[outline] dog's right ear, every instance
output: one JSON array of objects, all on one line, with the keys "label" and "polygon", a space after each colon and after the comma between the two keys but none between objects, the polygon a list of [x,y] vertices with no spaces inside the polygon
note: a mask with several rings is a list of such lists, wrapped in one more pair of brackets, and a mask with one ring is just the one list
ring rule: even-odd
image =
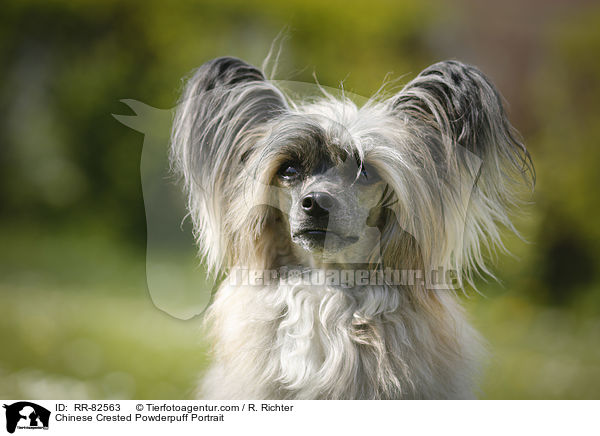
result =
[{"label": "dog's right ear", "polygon": [[227,228],[225,216],[230,210],[230,205],[239,193],[235,191],[238,185],[235,177],[242,173],[246,157],[253,151],[255,143],[263,135],[265,123],[288,110],[285,98],[279,90],[264,78],[264,74],[258,69],[239,59],[227,56],[209,61],[196,70],[186,84],[176,111],[171,138],[171,160],[174,170],[182,176],[188,196],[188,207],[194,226],[195,234],[201,253],[212,270],[218,271],[231,250],[232,231]]}]

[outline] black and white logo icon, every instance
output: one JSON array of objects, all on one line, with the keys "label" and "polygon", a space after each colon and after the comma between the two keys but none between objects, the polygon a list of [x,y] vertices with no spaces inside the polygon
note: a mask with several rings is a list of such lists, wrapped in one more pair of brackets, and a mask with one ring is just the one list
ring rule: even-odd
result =
[{"label": "black and white logo icon", "polygon": [[45,408],[34,403],[25,401],[21,401],[8,405],[2,405],[6,410],[6,430],[10,433],[14,433],[15,429],[48,429],[49,421],[51,412]]}]

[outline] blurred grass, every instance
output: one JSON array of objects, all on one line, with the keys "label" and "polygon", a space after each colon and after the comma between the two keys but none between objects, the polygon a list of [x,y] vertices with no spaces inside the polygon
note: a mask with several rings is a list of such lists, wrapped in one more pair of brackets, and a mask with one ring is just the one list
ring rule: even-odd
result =
[{"label": "blurred grass", "polygon": [[596,399],[600,397],[600,317],[582,316],[574,310],[569,310],[538,306],[510,292],[495,298],[472,297],[467,306],[475,325],[487,340],[490,353],[489,362],[485,368],[480,398],[491,399]]},{"label": "blurred grass", "polygon": [[154,306],[145,285],[144,254],[110,240],[110,236],[98,234],[85,237],[81,234],[53,232],[41,234],[6,228],[0,236],[4,249],[0,255],[0,342],[2,350],[0,357],[0,396],[4,398],[117,398],[126,399],[159,398],[174,399],[191,398],[196,380],[205,364],[204,348],[199,331],[199,319],[184,321],[169,316]]},{"label": "blurred grass", "polygon": [[[102,233],[86,238],[77,233],[52,232],[43,236],[30,231],[26,234],[16,229],[0,232],[4,247],[12,247],[0,253],[0,342],[3,351],[0,357],[0,396],[4,398],[132,398],[192,398],[196,381],[207,364],[206,345],[202,341],[198,318],[188,321],[177,320],[162,312],[153,305],[145,286],[143,254],[119,244]],[[580,300],[577,305],[561,309],[537,305],[509,287],[519,284],[519,276],[504,277],[505,285],[489,284],[480,288],[482,295],[472,293],[465,303],[475,324],[489,343],[490,360],[484,372],[480,398],[493,399],[510,399],[597,398],[600,391],[600,319],[595,301]],[[500,267],[515,270],[516,259],[502,257]]]},{"label": "blurred grass", "polygon": [[202,349],[194,323],[174,319],[157,310],[147,298],[67,292],[60,289],[12,289],[4,283],[0,290],[0,340],[3,346],[3,353],[0,363],[0,395],[4,398],[66,399],[71,398],[152,398],[183,399],[191,397],[195,379],[204,364]]}]

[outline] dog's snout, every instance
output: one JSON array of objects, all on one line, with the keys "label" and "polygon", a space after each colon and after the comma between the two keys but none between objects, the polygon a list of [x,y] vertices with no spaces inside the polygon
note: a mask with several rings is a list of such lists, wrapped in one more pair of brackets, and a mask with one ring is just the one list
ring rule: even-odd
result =
[{"label": "dog's snout", "polygon": [[302,209],[307,215],[315,217],[323,216],[328,215],[335,205],[335,199],[330,195],[324,192],[311,192],[302,199],[301,204]]}]

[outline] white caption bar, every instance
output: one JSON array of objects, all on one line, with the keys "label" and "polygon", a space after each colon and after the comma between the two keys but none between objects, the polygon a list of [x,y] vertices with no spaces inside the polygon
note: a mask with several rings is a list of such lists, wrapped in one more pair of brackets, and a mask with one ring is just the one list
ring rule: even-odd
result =
[{"label": "white caption bar", "polygon": [[1,420],[2,430],[19,436],[36,435],[106,435],[205,434],[216,435],[237,433],[242,435],[323,434],[371,435],[380,434],[419,435],[424,434],[449,435],[499,435],[542,434],[546,435],[585,434],[599,434],[599,426],[595,415],[600,405],[598,401],[338,401],[84,401],[3,400],[4,412]]}]

